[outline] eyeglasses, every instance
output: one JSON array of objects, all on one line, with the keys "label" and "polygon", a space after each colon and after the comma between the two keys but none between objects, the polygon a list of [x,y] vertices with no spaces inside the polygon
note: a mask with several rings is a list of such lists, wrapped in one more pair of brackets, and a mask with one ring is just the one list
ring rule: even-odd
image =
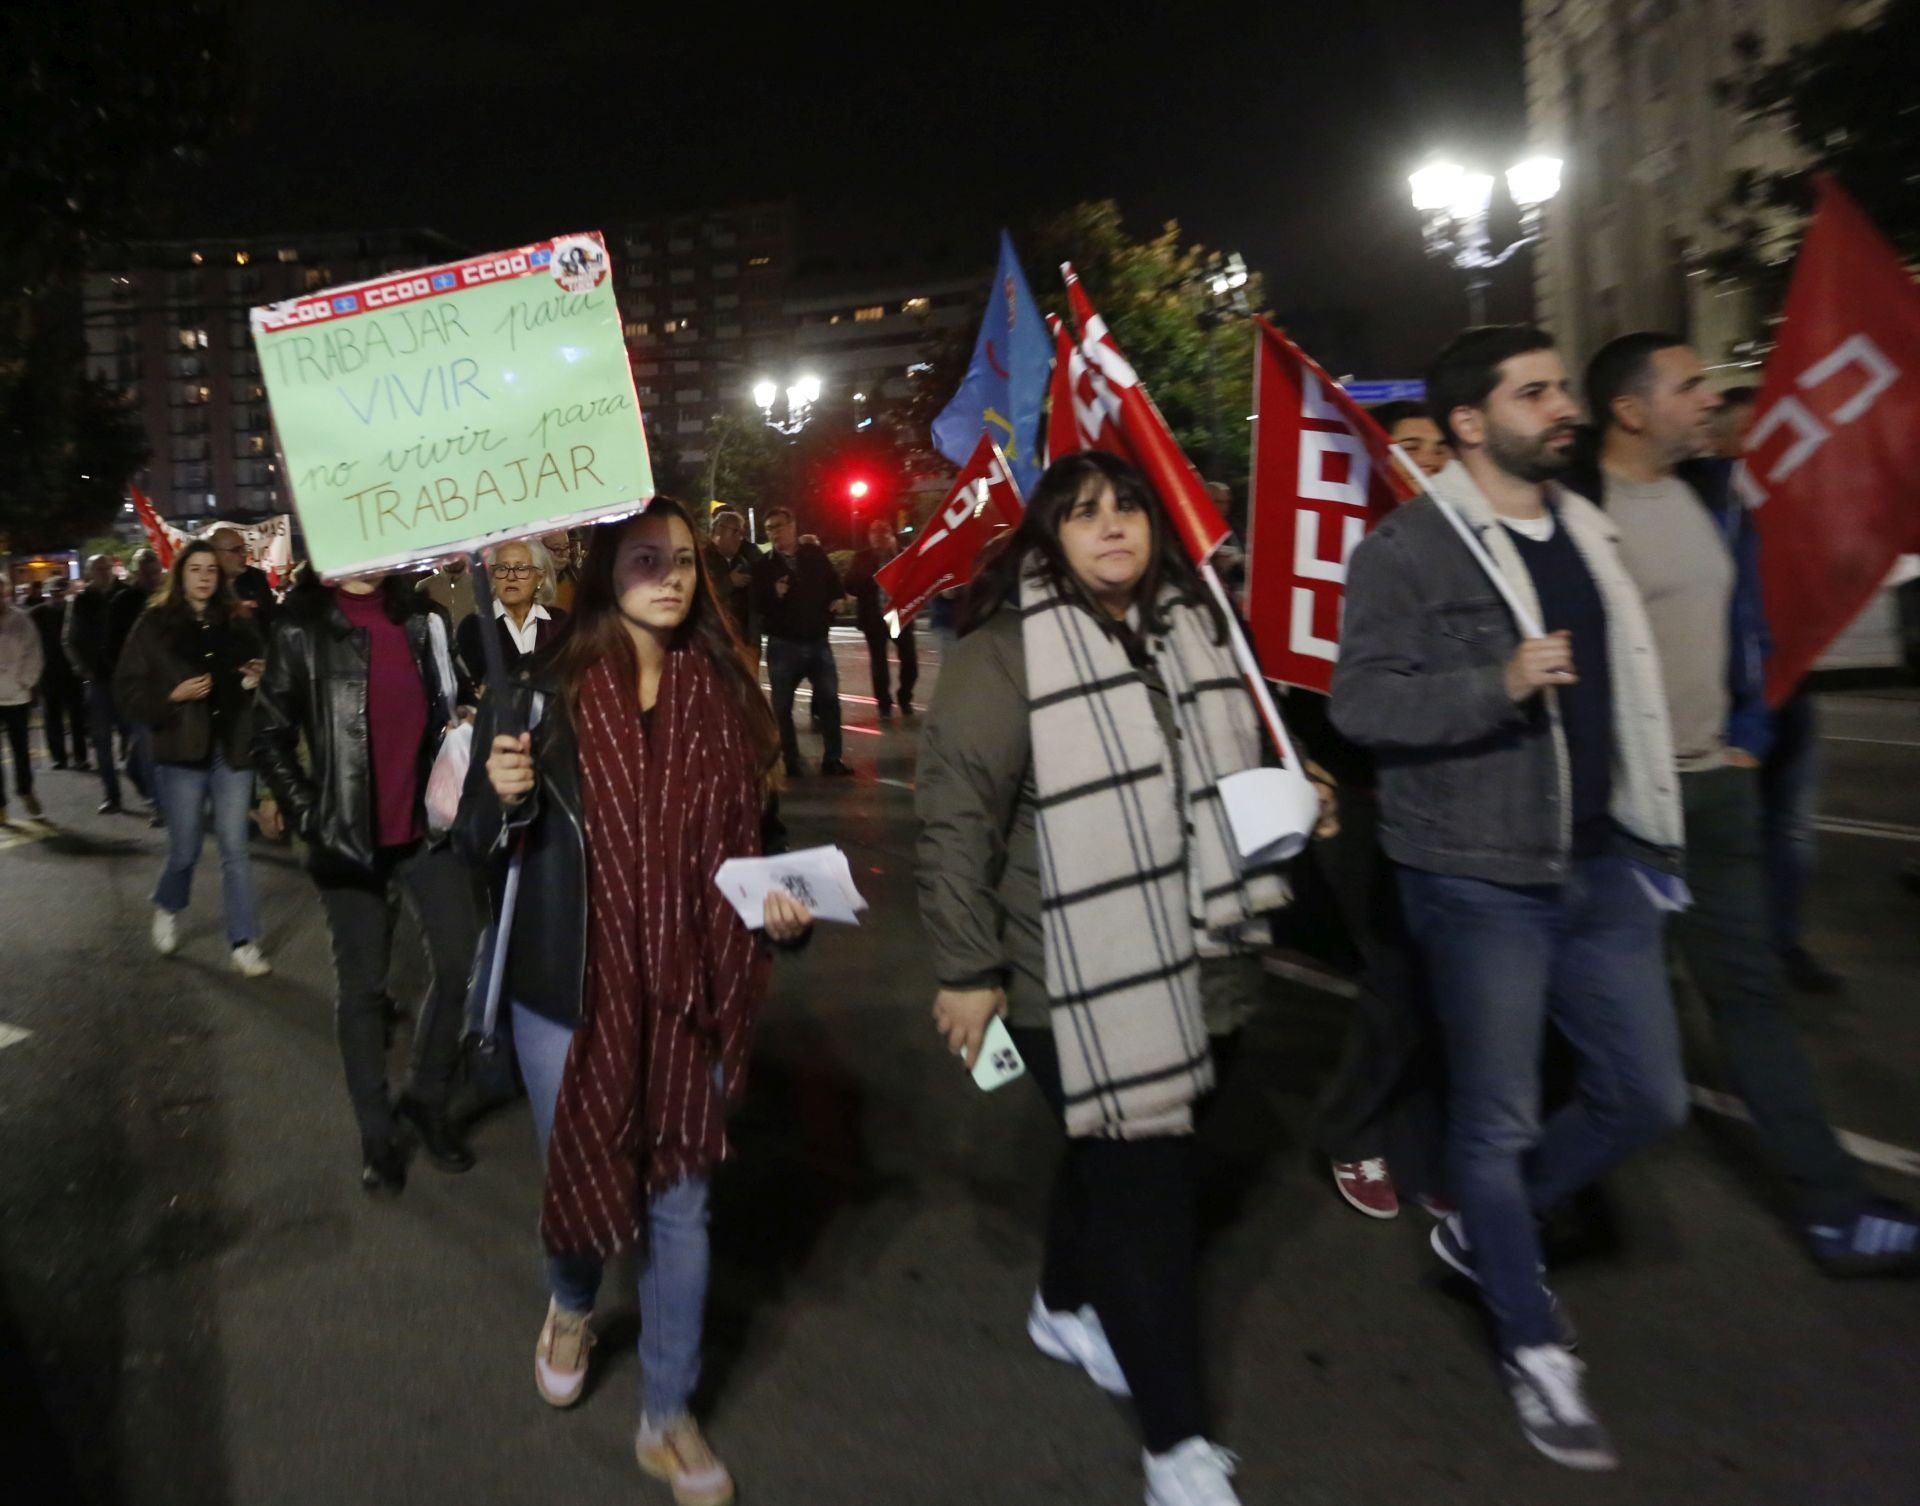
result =
[{"label": "eyeglasses", "polygon": [[523,578],[536,573],[536,567],[531,564],[517,564],[505,565],[495,564],[490,571],[495,579]]}]

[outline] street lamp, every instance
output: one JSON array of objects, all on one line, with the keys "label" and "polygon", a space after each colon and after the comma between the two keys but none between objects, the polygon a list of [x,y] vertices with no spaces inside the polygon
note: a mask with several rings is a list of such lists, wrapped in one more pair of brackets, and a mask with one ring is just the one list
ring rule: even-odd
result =
[{"label": "street lamp", "polygon": [[803,373],[785,388],[785,418],[775,418],[773,408],[780,389],[770,377],[756,380],[751,390],[753,401],[761,411],[763,420],[768,426],[789,437],[797,435],[811,419],[813,406],[819,402],[823,389],[821,381],[815,374]]},{"label": "street lamp", "polygon": [[1446,259],[1466,275],[1470,324],[1479,325],[1486,321],[1486,296],[1493,272],[1523,248],[1538,241],[1544,206],[1558,194],[1563,166],[1561,159],[1539,154],[1510,167],[1505,174],[1509,197],[1520,212],[1522,236],[1497,254],[1490,252],[1488,217],[1494,185],[1493,175],[1472,172],[1451,161],[1434,160],[1408,176],[1412,206],[1423,215],[1423,233],[1427,255]]}]

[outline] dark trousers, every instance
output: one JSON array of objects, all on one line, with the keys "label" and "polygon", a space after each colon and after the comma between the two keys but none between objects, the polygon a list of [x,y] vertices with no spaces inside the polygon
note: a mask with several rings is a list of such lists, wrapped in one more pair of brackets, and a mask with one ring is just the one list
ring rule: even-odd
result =
[{"label": "dark trousers", "polygon": [[86,682],[84,694],[96,770],[101,780],[104,800],[118,804],[122,798],[113,738],[118,723],[110,686],[106,681],[97,678]]},{"label": "dark trousers", "polygon": [[1317,1139],[1323,1153],[1336,1162],[1385,1157],[1402,1196],[1445,1196],[1442,1170],[1444,1053],[1416,948],[1407,932],[1393,867],[1377,845],[1378,804],[1370,792],[1342,789],[1339,834],[1314,844],[1313,854],[1360,960],[1358,987],[1337,1068],[1324,1089],[1319,1108]]},{"label": "dark trousers", "polygon": [[70,675],[63,675],[57,680],[50,674],[42,682],[39,692],[43,718],[43,732],[54,765],[65,766],[70,762],[68,750],[70,733],[72,751],[71,762],[83,765],[87,760],[88,739],[84,689],[82,683]]},{"label": "dark trousers", "polygon": [[411,904],[428,952],[429,980],[415,1026],[407,1095],[429,1106],[444,1105],[458,1058],[464,1004],[480,926],[479,907],[471,872],[450,849],[421,846],[383,850],[374,871],[317,868],[314,874],[329,930],[337,983],[336,1030],[350,1096],[361,1135],[366,1139],[386,1138],[393,1129],[387,1081],[386,1003],[397,897]]},{"label": "dark trousers", "polygon": [[[1051,1189],[1040,1295],[1052,1311],[1073,1311],[1090,1304],[1098,1316],[1129,1385],[1148,1452],[1162,1453],[1207,1430],[1200,1351],[1197,1258],[1196,1153],[1193,1135],[1136,1140],[1070,1138]],[[1050,1030],[1022,1028],[1013,1032],[1031,1077],[1057,1117],[1064,1117],[1058,1053]]]},{"label": "dark trousers", "polygon": [[[4,724],[5,734],[11,750],[18,790],[23,796],[32,794],[33,783],[29,736],[30,702],[17,705],[0,706],[0,724]],[[0,770],[0,806],[6,805],[7,789],[4,772]]]},{"label": "dark trousers", "polygon": [[825,761],[839,761],[842,755],[841,713],[836,662],[828,639],[801,641],[768,636],[766,647],[772,704],[781,737],[784,756],[789,767],[797,769],[799,758],[797,735],[793,718],[793,704],[799,683],[805,679],[811,688],[811,703],[821,731]]},{"label": "dark trousers", "polygon": [[1810,692],[1802,688],[1779,707],[1774,718],[1774,741],[1761,771],[1760,794],[1770,916],[1774,945],[1783,952],[1800,947],[1804,929],[1804,903],[1814,862],[1814,820],[1819,778],[1819,736],[1816,709]]},{"label": "dark trousers", "polygon": [[906,624],[898,638],[890,638],[886,625],[882,623],[861,629],[868,645],[873,692],[880,709],[885,712],[894,704],[890,686],[889,643],[893,645],[899,664],[899,687],[898,702],[903,710],[911,706],[918,673],[915,635],[912,623]]},{"label": "dark trousers", "polygon": [[1772,937],[1757,772],[1732,767],[1682,776],[1687,879],[1693,898],[1692,908],[1674,917],[1671,935],[1709,1010],[1730,1085],[1748,1107],[1770,1161],[1789,1181],[1801,1219],[1811,1221],[1838,1219],[1854,1213],[1867,1195],[1857,1166],[1839,1144],[1821,1105],[1813,1074],[1784,1005],[1784,981]]}]

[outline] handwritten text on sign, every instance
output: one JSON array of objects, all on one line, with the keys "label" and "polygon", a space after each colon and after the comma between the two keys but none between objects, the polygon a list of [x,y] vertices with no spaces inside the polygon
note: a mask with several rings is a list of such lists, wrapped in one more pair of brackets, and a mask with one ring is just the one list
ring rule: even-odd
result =
[{"label": "handwritten text on sign", "polygon": [[499,537],[564,524],[638,505],[653,494],[651,470],[603,241],[590,233],[336,289],[252,310],[252,327],[289,482],[311,555],[321,572],[336,576],[430,557]]}]

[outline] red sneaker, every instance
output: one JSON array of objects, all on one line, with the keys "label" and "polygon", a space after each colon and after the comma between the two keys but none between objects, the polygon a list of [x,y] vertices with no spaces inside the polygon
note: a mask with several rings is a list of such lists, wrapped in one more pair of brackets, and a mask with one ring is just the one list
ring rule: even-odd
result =
[{"label": "red sneaker", "polygon": [[1391,1219],[1397,1216],[1400,1204],[1384,1158],[1374,1157],[1352,1162],[1333,1161],[1331,1167],[1336,1187],[1342,1197],[1361,1213],[1376,1219]]}]

